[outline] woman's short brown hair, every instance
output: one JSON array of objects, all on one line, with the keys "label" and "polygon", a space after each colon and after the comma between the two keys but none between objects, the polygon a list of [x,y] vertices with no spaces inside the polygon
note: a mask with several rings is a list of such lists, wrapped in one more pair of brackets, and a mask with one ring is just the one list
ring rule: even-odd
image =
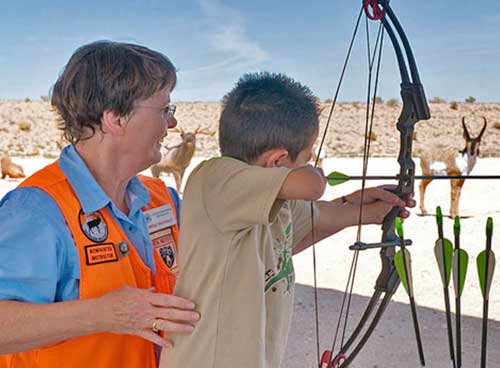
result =
[{"label": "woman's short brown hair", "polygon": [[147,98],[168,86],[173,89],[176,83],[176,70],[171,61],[164,55],[160,53],[139,45],[107,41],[98,41],[81,47],[72,55],[53,87],[51,95],[51,103],[60,115],[60,122],[59,126],[68,142],[77,143],[89,129],[94,134],[97,128],[101,129],[101,118],[104,111],[110,110],[122,116],[131,113],[135,101]]}]

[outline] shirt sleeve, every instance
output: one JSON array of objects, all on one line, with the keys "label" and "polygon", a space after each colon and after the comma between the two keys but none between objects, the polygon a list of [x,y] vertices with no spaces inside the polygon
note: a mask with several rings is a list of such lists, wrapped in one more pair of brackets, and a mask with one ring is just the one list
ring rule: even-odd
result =
[{"label": "shirt sleeve", "polygon": [[220,231],[237,231],[258,224],[267,225],[271,223],[281,207],[283,201],[276,199],[282,186],[291,169],[287,168],[267,168],[247,164],[239,160],[228,158],[219,158],[208,161],[198,173],[202,182],[202,199],[209,216]]},{"label": "shirt sleeve", "polygon": [[77,251],[68,228],[58,206],[48,194],[37,188],[19,188],[8,193],[0,203],[0,222],[2,226],[0,233],[0,300],[13,300],[37,303],[47,303],[78,298],[79,267]]}]

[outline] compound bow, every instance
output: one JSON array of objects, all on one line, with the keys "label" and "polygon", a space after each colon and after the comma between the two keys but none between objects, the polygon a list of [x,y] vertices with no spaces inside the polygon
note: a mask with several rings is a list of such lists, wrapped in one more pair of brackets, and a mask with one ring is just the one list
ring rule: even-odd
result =
[{"label": "compound bow", "polygon": [[[342,305],[338,324],[331,350],[324,353],[320,361],[320,368],[347,367],[361,350],[373,332],[400,283],[400,279],[394,263],[395,249],[401,242],[395,231],[395,221],[400,208],[393,208],[382,223],[382,242],[369,244],[360,242],[360,230],[362,214],[362,204],[360,210],[357,242],[349,248],[355,250],[348,283]],[[412,146],[414,126],[418,121],[430,119],[430,112],[413,53],[408,40],[399,21],[387,0],[363,0],[363,4],[340,79],[339,85],[335,94],[325,130],[319,149],[319,158],[334,108],[362,13],[364,12],[367,18],[381,22],[376,43],[380,42],[379,63],[377,70],[377,82],[378,78],[384,29],[388,35],[394,48],[401,76],[401,87],[402,109],[396,126],[400,134],[400,149],[398,159],[400,168],[397,187],[390,191],[402,198],[409,198],[414,192],[415,165],[412,156]],[[382,267],[375,284],[375,290],[358,324],[346,341],[342,338],[341,346],[337,354],[333,355],[346,295],[349,295],[344,325],[345,332],[358,254],[361,249],[381,248],[380,252]],[[371,116],[371,123],[368,129],[369,111],[367,107],[367,127],[365,131],[365,143],[363,176],[366,176],[366,172],[370,141],[369,137],[373,123],[373,109]],[[373,57],[369,57],[370,68],[369,91],[371,87],[371,72],[375,58],[377,45]],[[424,365],[421,343],[419,342],[420,362]],[[315,290],[316,302],[316,321],[318,325],[317,308],[317,294]],[[375,104],[376,86],[373,95],[373,108]],[[319,341],[318,327],[316,327],[316,336]],[[405,240],[406,245],[411,244],[411,240]],[[315,251],[313,246],[313,255],[315,264]],[[362,192],[363,197],[364,185],[363,179]],[[319,342],[317,341],[319,358]]]}]

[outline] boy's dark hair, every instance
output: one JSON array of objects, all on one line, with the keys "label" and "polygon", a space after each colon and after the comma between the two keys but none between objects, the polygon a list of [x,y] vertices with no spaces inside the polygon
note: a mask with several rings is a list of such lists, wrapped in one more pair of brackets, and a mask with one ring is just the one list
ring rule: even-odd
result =
[{"label": "boy's dark hair", "polygon": [[99,41],[82,46],[74,52],[52,89],[51,98],[51,103],[60,115],[59,127],[68,141],[75,143],[82,139],[85,131],[90,128],[93,136],[97,128],[101,128],[101,118],[104,111],[111,110],[120,115],[125,116],[132,112],[134,101],[147,98],[168,86],[174,89],[176,82],[176,71],[174,65],[165,55],[142,46],[131,44],[107,41]]},{"label": "boy's dark hair", "polygon": [[318,108],[317,99],[307,87],[282,74],[262,72],[244,75],[230,92],[223,98],[219,129],[219,142],[221,154],[242,160],[249,163],[254,161],[263,153],[271,149],[280,148],[286,148],[291,160],[295,161],[299,153],[307,147],[317,133],[319,128]]}]

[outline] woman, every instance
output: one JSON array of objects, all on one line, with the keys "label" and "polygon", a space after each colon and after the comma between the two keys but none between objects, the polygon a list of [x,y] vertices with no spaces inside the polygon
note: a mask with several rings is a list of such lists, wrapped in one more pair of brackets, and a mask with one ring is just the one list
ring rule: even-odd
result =
[{"label": "woman", "polygon": [[169,347],[171,342],[163,336],[163,331],[175,333],[190,333],[199,317],[191,301],[171,295],[177,274],[176,259],[178,234],[176,196],[159,180],[136,175],[161,159],[161,143],[167,134],[167,129],[175,126],[174,108],[170,103],[170,94],[176,83],[175,68],[166,56],[138,45],[110,42],[96,42],[82,47],[73,54],[53,88],[51,104],[59,114],[64,135],[72,144],[64,148],[58,161],[40,170],[7,195],[0,203],[0,313],[0,355],[0,367],[157,367],[155,345]]}]

